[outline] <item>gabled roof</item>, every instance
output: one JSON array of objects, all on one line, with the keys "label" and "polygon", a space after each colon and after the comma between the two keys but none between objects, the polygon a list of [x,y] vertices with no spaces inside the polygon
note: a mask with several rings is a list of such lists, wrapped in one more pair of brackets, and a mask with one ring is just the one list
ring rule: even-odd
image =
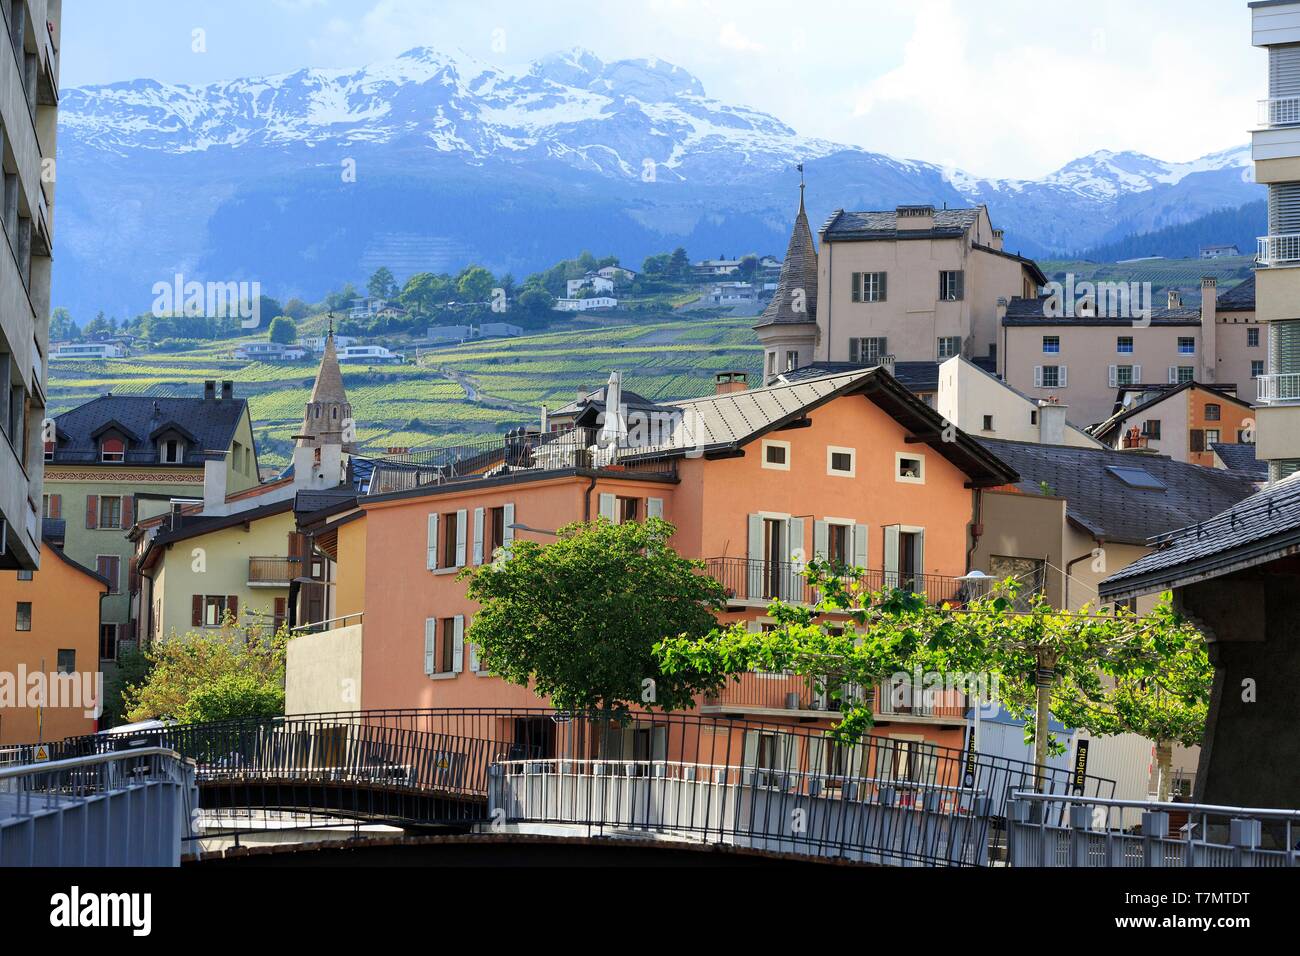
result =
[{"label": "gabled roof", "polygon": [[1195,388],[1208,392],[1223,401],[1233,403],[1247,409],[1251,408],[1250,404],[1225,391],[1210,385],[1190,380],[1174,386],[1162,388],[1152,397],[1121,410],[1097,425],[1092,430],[1092,434],[1100,440],[1107,441],[1124,422],[1136,414],[1148,411],[1172,397],[1184,391]]},{"label": "gabled roof", "polygon": [[[173,543],[291,511],[295,500],[289,497],[268,504],[227,515],[212,516],[182,512],[174,526],[165,527],[154,535],[140,556],[139,567],[143,571],[152,567],[168,545]],[[170,518],[170,514],[161,517]]]},{"label": "gabled roof", "polygon": [[204,451],[224,451],[230,447],[247,408],[245,399],[199,398],[181,398],[104,395],[55,417],[56,444],[53,463],[93,463],[99,460],[97,436],[114,427],[132,440],[125,453],[125,463],[158,463],[158,450],[153,441],[142,437],[153,435],[160,427],[170,425],[194,437],[187,442],[183,462],[184,466],[203,467]]},{"label": "gabled roof", "polygon": [[1219,576],[1300,552],[1300,472],[1284,480],[1272,484],[1233,506],[1179,529],[1158,544],[1158,549],[1106,579],[1098,588],[1102,596],[1123,598],[1167,589]]},{"label": "gabled roof", "polygon": [[754,329],[774,324],[800,324],[815,323],[818,283],[816,249],[807,218],[804,202],[804,187],[801,182],[799,207],[785,257],[781,266],[778,286],[773,297],[764,309]]},{"label": "gabled roof", "polygon": [[[1133,317],[1078,316],[1048,316],[1049,293],[1032,298],[1017,296],[1010,299],[1002,322],[1004,326],[1119,326],[1134,327]],[[1151,309],[1151,324],[1157,326],[1195,326],[1200,324],[1200,309],[1196,307]]]},{"label": "gabled roof", "polygon": [[1255,302],[1255,295],[1256,285],[1255,274],[1253,270],[1248,277],[1217,298],[1216,311],[1254,311],[1256,307]]},{"label": "gabled roof", "polygon": [[965,235],[978,221],[981,209],[977,208],[934,209],[932,229],[897,229],[897,210],[871,211],[854,211],[836,210],[821,228],[822,241],[888,241],[913,239],[955,238]]},{"label": "gabled roof", "polygon": [[1268,475],[1268,466],[1266,461],[1256,459],[1256,445],[1248,443],[1228,443],[1220,442],[1211,444],[1211,448],[1223,462],[1227,470],[1249,476],[1258,481],[1266,480]]},{"label": "gabled roof", "polygon": [[[1255,488],[1249,480],[1226,471],[1180,462],[1162,455],[1138,455],[1110,449],[1040,444],[981,438],[980,443],[1020,473],[1019,489],[1031,494],[1043,494],[1042,482],[1050,493],[1067,499],[1067,517],[1084,530],[1106,541],[1144,546],[1150,539],[1227,508],[1250,495]],[[1143,473],[1161,488],[1140,488],[1133,479],[1142,477],[1131,472]]]},{"label": "gabled roof", "polygon": [[[902,384],[914,392],[923,393],[938,391],[939,367],[940,363],[936,361],[904,361],[895,363],[893,375]],[[832,374],[864,370],[875,367],[857,362],[847,362],[819,361],[782,373],[777,377],[780,382],[793,383]]]}]

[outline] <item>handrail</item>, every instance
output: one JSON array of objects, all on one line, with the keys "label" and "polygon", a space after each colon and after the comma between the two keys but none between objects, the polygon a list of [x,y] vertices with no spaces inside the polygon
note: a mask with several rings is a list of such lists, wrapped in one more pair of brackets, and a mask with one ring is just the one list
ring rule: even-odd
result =
[{"label": "handrail", "polygon": [[1013,791],[1012,798],[1034,801],[1067,803],[1104,806],[1151,811],[1173,811],[1183,813],[1264,818],[1283,820],[1300,820],[1300,810],[1282,809],[1251,808],[1163,801],[1149,801],[1039,793],[1035,791]]},{"label": "handrail", "polygon": [[159,746],[149,747],[67,758],[4,767],[0,767],[0,780],[38,773],[47,773],[60,770],[138,758],[142,756],[170,756],[180,761],[186,758],[171,748]]},{"label": "handrail", "polygon": [[[333,625],[337,622],[344,621],[354,618],[361,624],[365,612],[357,612],[350,614],[315,622],[298,625],[290,629],[290,633],[317,633],[321,631],[333,629],[329,625]],[[307,715],[294,715],[297,716],[309,716]],[[354,713],[352,712],[340,712],[344,713]]]}]

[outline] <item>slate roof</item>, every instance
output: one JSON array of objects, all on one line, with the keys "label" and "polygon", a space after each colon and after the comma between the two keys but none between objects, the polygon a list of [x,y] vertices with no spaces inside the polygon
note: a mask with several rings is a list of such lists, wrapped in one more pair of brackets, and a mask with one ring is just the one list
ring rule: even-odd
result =
[{"label": "slate roof", "polygon": [[1252,270],[1250,275],[1231,289],[1218,296],[1215,308],[1219,311],[1255,311],[1255,291],[1256,285],[1255,274]]},{"label": "slate roof", "polygon": [[183,512],[178,516],[163,515],[163,519],[168,519],[150,539],[139,560],[139,567],[145,571],[153,566],[168,544],[188,539],[214,531],[255,521],[292,510],[294,498],[284,498],[272,503],[226,515],[219,516],[187,513]]},{"label": "slate roof", "polygon": [[124,464],[159,464],[158,439],[164,438],[166,427],[172,426],[187,437],[183,466],[203,467],[204,451],[224,451],[229,448],[248,406],[245,399],[199,398],[178,398],[104,395],[55,417],[56,443],[53,460],[54,464],[97,463],[100,459],[97,437],[109,426],[122,431],[127,441]]},{"label": "slate roof", "polygon": [[1222,401],[1234,403],[1244,408],[1251,408],[1250,404],[1241,400],[1234,395],[1220,388],[1193,380],[1189,380],[1174,386],[1150,386],[1158,391],[1152,397],[1115,412],[1111,417],[1096,425],[1091,432],[1097,438],[1108,443],[1113,439],[1117,430],[1130,418],[1139,413],[1145,412],[1184,391],[1193,388],[1198,388],[1210,393]]},{"label": "slate roof", "polygon": [[[1033,298],[1015,297],[1009,300],[1002,324],[1008,326],[1134,326],[1134,318],[1122,318],[1067,316],[1052,317],[1047,314],[1047,302],[1050,296],[1045,294]],[[1151,324],[1163,326],[1194,326],[1200,323],[1200,307],[1184,307],[1174,309],[1164,308],[1151,309]]]},{"label": "slate roof", "polygon": [[1104,580],[1099,589],[1103,596],[1126,597],[1168,589],[1195,580],[1214,577],[1245,567],[1261,564],[1300,550],[1300,472],[1284,480],[1272,484],[1233,506],[1191,525],[1184,527],[1161,543],[1158,549]]},{"label": "slate roof", "polygon": [[1257,480],[1266,480],[1268,475],[1268,466],[1266,461],[1257,459],[1255,443],[1212,443],[1210,447],[1218,456],[1228,470],[1249,475]]},{"label": "slate roof", "polygon": [[899,230],[897,210],[856,212],[839,209],[831,215],[821,229],[822,241],[888,241],[914,239],[955,238],[965,235],[978,221],[981,208],[934,209],[932,229]]},{"label": "slate roof", "polygon": [[[938,391],[939,361],[909,361],[895,363],[894,376],[899,382],[914,392],[933,392]],[[810,363],[797,369],[782,373],[778,378],[782,382],[793,383],[827,375],[867,369],[875,366],[865,366],[860,363],[823,361]]]},{"label": "slate roof", "polygon": [[755,329],[774,324],[798,324],[815,323],[818,282],[817,273],[817,254],[804,206],[804,186],[800,185],[800,203],[774,295],[762,312]]},{"label": "slate roof", "polygon": [[[1093,535],[1117,543],[1146,545],[1150,538],[1170,532],[1236,504],[1254,492],[1253,482],[1239,475],[1173,460],[1166,456],[1140,454],[1104,449],[1041,444],[992,439],[977,440],[1021,475],[1018,486],[1028,493],[1041,494],[1040,482],[1047,482],[1049,493],[1067,498],[1067,517]],[[1131,487],[1107,468],[1141,469],[1165,486],[1165,491]]]}]

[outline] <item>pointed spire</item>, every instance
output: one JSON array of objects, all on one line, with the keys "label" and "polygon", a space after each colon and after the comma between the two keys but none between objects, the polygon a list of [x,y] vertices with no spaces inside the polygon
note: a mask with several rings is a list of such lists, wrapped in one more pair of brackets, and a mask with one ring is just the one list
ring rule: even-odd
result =
[{"label": "pointed spire", "polygon": [[304,421],[298,440],[299,446],[318,447],[324,444],[344,444],[346,451],[353,452],[353,448],[343,441],[344,430],[352,416],[352,410],[347,398],[337,354],[331,314],[320,365],[305,412]]},{"label": "pointed spire", "polygon": [[785,257],[782,263],[778,287],[772,299],[764,310],[755,329],[778,323],[814,323],[816,319],[817,281],[817,252],[806,214],[804,197],[803,164],[796,166],[800,173],[800,197],[799,206]]}]

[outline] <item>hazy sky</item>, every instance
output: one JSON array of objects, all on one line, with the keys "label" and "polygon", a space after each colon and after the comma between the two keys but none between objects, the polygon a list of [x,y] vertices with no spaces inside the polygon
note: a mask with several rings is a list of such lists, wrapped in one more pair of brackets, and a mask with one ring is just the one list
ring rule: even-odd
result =
[{"label": "hazy sky", "polygon": [[[648,0],[65,0],[61,83],[65,87],[143,77],[193,84],[314,67],[353,67],[397,54],[413,46],[456,47],[497,66],[514,67],[550,52],[581,45],[604,59],[655,56],[695,73],[711,96],[773,113],[802,133],[892,154],[957,166],[979,175],[1036,177],[1095,149],[1136,150],[1169,160],[1185,160],[1246,142],[1266,83],[1264,53],[1251,47],[1247,3],[1226,0]],[[202,29],[206,52],[193,52],[194,30]]]}]

